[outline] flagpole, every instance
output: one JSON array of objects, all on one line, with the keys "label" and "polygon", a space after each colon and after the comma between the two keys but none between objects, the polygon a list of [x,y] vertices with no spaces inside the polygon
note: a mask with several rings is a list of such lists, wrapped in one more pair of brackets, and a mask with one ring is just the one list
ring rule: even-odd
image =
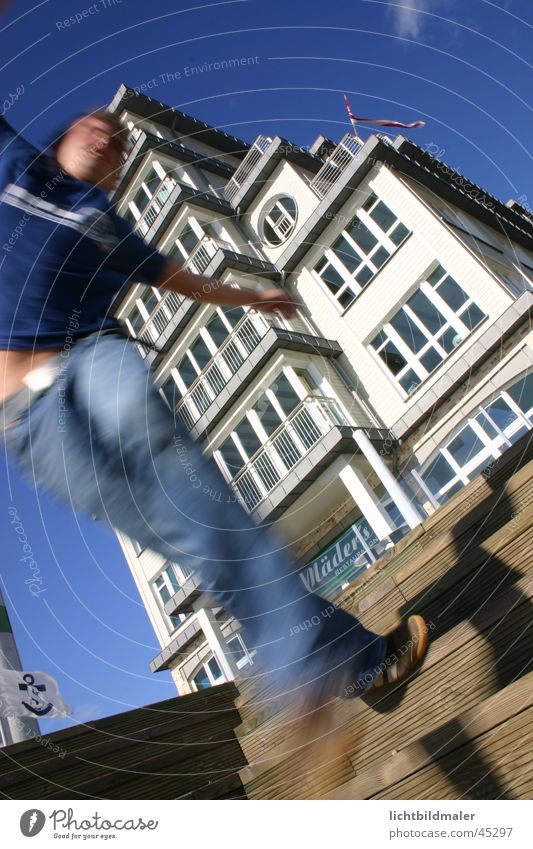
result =
[{"label": "flagpole", "polygon": [[[0,590],[0,669],[15,670],[22,670],[21,662],[4,601]],[[4,744],[0,739],[0,746],[32,739],[39,734],[39,726],[36,720],[30,717],[17,716],[5,717],[0,715],[0,728]],[[2,692],[0,688],[0,704],[1,702]]]},{"label": "flagpole", "polygon": [[348,112],[349,120],[350,120],[356,141],[363,147],[364,141],[358,136],[356,126],[356,121],[350,108],[346,93],[344,94],[344,98],[346,106]]}]

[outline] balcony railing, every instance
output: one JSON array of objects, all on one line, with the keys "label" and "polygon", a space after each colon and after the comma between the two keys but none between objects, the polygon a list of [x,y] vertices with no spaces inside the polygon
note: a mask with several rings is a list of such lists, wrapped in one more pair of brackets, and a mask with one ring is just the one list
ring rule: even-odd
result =
[{"label": "balcony railing", "polygon": [[184,297],[177,293],[170,291],[165,294],[160,302],[136,335],[136,338],[140,341],[154,344],[167,327],[173,316],[184,301]]},{"label": "balcony railing", "polygon": [[209,363],[191,385],[187,393],[176,407],[176,412],[187,429],[192,429],[197,422],[247,358],[255,349],[267,332],[271,325],[266,319],[259,315],[251,315],[247,313],[240,320],[228,338],[222,345]]},{"label": "balcony railing", "polygon": [[287,476],[298,461],[304,457],[319,440],[335,426],[349,425],[349,423],[335,400],[322,397],[310,396],[304,399],[232,480],[231,485],[249,510],[254,509],[274,488],[282,480]]},{"label": "balcony railing", "polygon": [[325,197],[328,191],[337,180],[356,155],[360,149],[360,145],[353,134],[347,133],[341,140],[325,163],[309,184],[312,190],[321,198]]},{"label": "balcony railing", "polygon": [[185,268],[193,273],[202,274],[206,269],[219,249],[231,250],[235,250],[231,244],[222,240],[216,239],[205,235],[198,243],[189,255],[185,264]]},{"label": "balcony railing", "polygon": [[224,189],[224,194],[227,200],[231,202],[238,193],[240,189],[247,179],[249,175],[272,141],[269,136],[260,135],[254,142],[241,164],[227,184]]}]

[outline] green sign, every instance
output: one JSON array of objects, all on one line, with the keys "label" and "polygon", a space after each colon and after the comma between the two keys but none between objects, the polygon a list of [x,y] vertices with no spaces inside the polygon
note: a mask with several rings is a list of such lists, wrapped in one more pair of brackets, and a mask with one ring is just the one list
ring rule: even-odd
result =
[{"label": "green sign", "polygon": [[330,600],[339,593],[343,584],[353,581],[357,576],[366,570],[367,566],[375,560],[375,556],[368,549],[378,544],[379,540],[365,519],[361,518],[348,529],[319,555],[305,566],[299,574],[307,590]]}]

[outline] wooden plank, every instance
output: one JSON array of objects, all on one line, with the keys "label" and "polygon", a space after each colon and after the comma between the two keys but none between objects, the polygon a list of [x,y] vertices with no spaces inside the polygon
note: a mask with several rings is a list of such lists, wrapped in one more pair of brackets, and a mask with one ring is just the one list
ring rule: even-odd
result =
[{"label": "wooden plank", "polygon": [[407,744],[378,761],[361,770],[351,781],[326,795],[325,798],[336,799],[368,799],[450,753],[464,745],[465,740],[472,741],[486,732],[496,728],[510,717],[519,714],[533,705],[533,671],[466,711],[462,712],[434,730],[418,739]]},{"label": "wooden plank", "polygon": [[[524,740],[531,740],[531,730],[533,726],[533,709],[529,708],[476,739],[474,747],[466,745],[393,786],[387,788],[373,797],[377,799],[471,799],[530,798],[533,791],[533,761],[531,747],[524,747]],[[520,796],[513,788],[520,784]]]},{"label": "wooden plank", "polygon": [[514,569],[518,577],[528,571],[533,571],[533,554],[532,537],[533,509],[530,514],[519,513],[511,528],[501,529],[477,547],[468,546],[462,549],[458,556],[456,546],[450,546],[446,551],[430,550],[428,559],[421,566],[419,562],[416,569],[406,569],[403,573],[399,571],[393,576],[397,587],[395,593],[385,597],[376,607],[361,613],[356,599],[354,604],[344,606],[351,609],[367,628],[376,630],[381,617],[388,623],[394,620],[394,613],[398,614],[397,597],[403,598],[404,602],[400,605],[404,612],[414,610],[408,605],[410,601],[423,594],[424,601],[430,601],[432,597],[438,596],[481,566],[491,561],[500,563],[502,573]]},{"label": "wooden plank", "polygon": [[[453,653],[477,637],[481,631],[492,627],[516,605],[517,599],[521,599],[525,605],[533,590],[533,575],[528,575],[502,595],[492,600],[480,610],[475,622],[461,622],[453,629],[445,633],[445,640],[432,638],[428,654],[424,663],[423,671],[424,675],[433,667],[445,661],[449,665]],[[268,747],[263,743],[278,738],[278,744],[283,744],[284,730],[291,731],[288,722],[291,715],[291,707],[285,707],[283,713],[275,714],[263,723],[258,722],[257,727],[245,731],[241,726],[235,730],[240,743],[249,760],[255,760],[260,752],[264,754]],[[339,700],[339,704],[351,704],[343,700]],[[485,637],[480,645],[485,646]],[[261,741],[257,747],[256,741]],[[437,621],[437,634],[439,624]]]},{"label": "wooden plank", "polygon": [[[498,681],[493,672],[494,651],[505,657],[511,638],[531,620],[527,604],[521,604],[505,617],[514,600],[511,596],[506,607],[500,599],[493,606],[493,618],[504,615],[505,619],[498,629],[492,646],[488,645],[484,634],[479,634],[477,629],[458,626],[456,634],[432,644],[427,667],[409,684],[401,702],[401,709],[386,717],[359,702],[363,714],[355,715],[356,703],[338,699],[338,723],[353,725],[354,745],[353,764],[358,770],[372,759],[389,754],[394,749],[441,725],[443,719],[452,718],[457,712],[458,707],[470,707],[498,690]],[[509,658],[506,664],[510,675],[519,674],[530,658],[530,648],[523,642]],[[249,764],[259,779],[264,767],[259,760]],[[387,698],[382,707],[378,705],[381,711],[394,700],[394,695]],[[254,788],[245,782],[246,793],[253,793]],[[464,682],[458,693],[453,689],[457,687],[457,680]],[[364,740],[360,742],[360,727],[364,728]],[[486,625],[491,625],[486,611]]]},{"label": "wooden plank", "polygon": [[129,737],[110,738],[95,745],[79,747],[73,752],[66,752],[61,758],[47,749],[48,758],[37,760],[31,759],[13,759],[8,772],[6,768],[0,778],[0,788],[7,788],[25,780],[28,774],[43,777],[60,770],[64,776],[79,774],[86,764],[95,763],[94,771],[98,774],[98,769],[108,765],[134,763],[159,751],[172,750],[176,763],[188,757],[192,748],[204,745],[208,742],[228,738],[239,719],[239,713],[232,707],[231,713],[229,709],[219,716],[216,713],[210,722],[203,713],[196,717],[191,717],[191,725],[184,728],[181,722],[176,726],[172,721],[154,729],[144,730]]}]

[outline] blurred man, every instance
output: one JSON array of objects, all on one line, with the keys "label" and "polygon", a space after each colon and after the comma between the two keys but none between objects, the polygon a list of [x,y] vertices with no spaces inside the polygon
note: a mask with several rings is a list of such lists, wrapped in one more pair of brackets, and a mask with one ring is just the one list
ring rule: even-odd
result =
[{"label": "blurred man", "polygon": [[[410,674],[424,656],[428,632],[422,617],[412,616],[387,637],[370,633],[352,615],[307,591],[278,539],[262,525],[255,525],[235,500],[215,463],[205,457],[173,417],[154,386],[151,373],[111,313],[111,306],[132,284],[139,282],[209,303],[249,307],[290,317],[296,308],[286,290],[235,288],[184,271],[180,264],[148,246],[114,210],[107,193],[116,185],[125,148],[124,128],[113,114],[101,111],[75,119],[44,154],[34,149],[0,117],[0,385],[1,415],[7,452],[36,485],[74,508],[97,517],[152,550],[195,572],[216,603],[241,622],[245,641],[280,690],[304,694],[308,704],[317,704],[337,696],[356,697],[373,688],[394,686]],[[194,468],[194,484],[186,470]],[[310,621],[312,628],[296,627]]]}]

